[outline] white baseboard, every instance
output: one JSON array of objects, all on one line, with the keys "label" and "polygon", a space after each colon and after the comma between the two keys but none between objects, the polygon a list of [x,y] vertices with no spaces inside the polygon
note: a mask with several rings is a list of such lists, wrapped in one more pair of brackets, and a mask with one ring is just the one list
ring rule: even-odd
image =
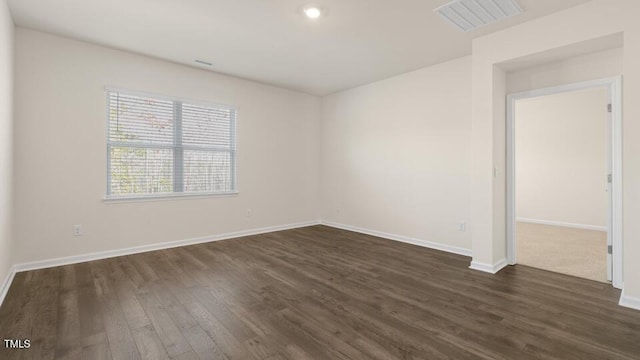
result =
[{"label": "white baseboard", "polygon": [[[0,286],[0,306],[2,305],[17,272],[41,269],[84,262],[171,248],[236,238],[241,237],[311,226],[320,224],[336,228],[365,234],[425,247],[470,257],[472,254],[471,250],[388,233],[320,220],[299,223],[253,229],[216,235],[161,243],[93,253],[32,262],[17,264],[12,266]],[[472,261],[470,268],[476,270],[494,274],[509,264],[505,258],[492,265]],[[619,302],[620,306],[640,310],[640,299],[628,296],[623,292]]]},{"label": "white baseboard", "polygon": [[602,226],[581,224],[561,222],[545,220],[534,219],[526,218],[522,218],[518,217],[515,222],[520,222],[537,224],[554,226],[574,228],[587,230],[602,231],[607,231],[606,226]]},{"label": "white baseboard", "polygon": [[428,241],[384,232],[373,230],[327,221],[322,220],[320,223],[327,226],[349,231],[356,232],[387,239],[411,244],[428,248],[447,252],[470,257],[472,254],[471,250],[463,248]]},{"label": "white baseboard", "polygon": [[619,301],[619,305],[625,307],[632,308],[630,309],[640,310],[640,298],[633,297],[626,295],[624,290],[623,290]]},{"label": "white baseboard", "polygon": [[25,271],[36,270],[103,259],[172,248],[241,237],[311,226],[320,224],[319,220],[283,225],[259,228],[215,235],[160,243],[91,253],[24,263],[16,264],[11,267],[4,281],[0,286],[0,306],[1,306],[15,277],[16,273]]},{"label": "white baseboard", "polygon": [[18,264],[14,265],[16,272],[28,271],[78,263],[109,258],[172,248],[203,243],[223,240],[266,233],[292,229],[316,225],[320,224],[318,220],[277,226],[266,227],[246,230],[215,235],[160,243],[105,251],[38,261]]},{"label": "white baseboard", "polygon": [[2,305],[10,287],[16,274],[15,266],[12,266],[9,270],[9,271],[4,280],[0,286],[0,306]]},{"label": "white baseboard", "polygon": [[508,265],[508,262],[506,258],[504,258],[492,265],[490,264],[483,263],[476,261],[472,261],[469,267],[471,269],[488,273],[495,274]]}]

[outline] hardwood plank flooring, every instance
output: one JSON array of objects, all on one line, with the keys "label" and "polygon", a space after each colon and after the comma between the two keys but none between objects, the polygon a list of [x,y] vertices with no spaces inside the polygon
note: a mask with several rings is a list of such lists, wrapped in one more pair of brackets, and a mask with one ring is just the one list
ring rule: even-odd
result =
[{"label": "hardwood plank flooring", "polygon": [[21,273],[17,275],[0,310],[0,336],[4,339],[31,339],[30,349],[7,349],[0,343],[0,359],[324,359],[640,359],[640,312],[618,306],[619,291],[609,285],[522,266],[508,267],[495,276],[468,269],[470,258],[322,226],[304,228]]}]

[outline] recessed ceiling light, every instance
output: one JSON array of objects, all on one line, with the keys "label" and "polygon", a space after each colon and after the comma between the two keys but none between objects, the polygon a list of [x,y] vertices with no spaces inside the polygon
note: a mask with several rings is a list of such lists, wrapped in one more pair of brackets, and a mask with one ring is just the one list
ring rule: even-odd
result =
[{"label": "recessed ceiling light", "polygon": [[310,7],[305,7],[303,11],[306,16],[311,19],[317,19],[322,16],[322,11],[319,7],[313,6],[308,6]]}]

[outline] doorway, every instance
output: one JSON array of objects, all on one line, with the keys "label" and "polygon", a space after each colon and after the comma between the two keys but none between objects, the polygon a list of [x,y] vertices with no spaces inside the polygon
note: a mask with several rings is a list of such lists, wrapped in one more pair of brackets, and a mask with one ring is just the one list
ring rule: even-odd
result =
[{"label": "doorway", "polygon": [[619,289],[622,283],[621,194],[621,78],[617,77],[516,93],[507,97],[507,251],[510,264],[522,264],[603,282],[609,281]]}]

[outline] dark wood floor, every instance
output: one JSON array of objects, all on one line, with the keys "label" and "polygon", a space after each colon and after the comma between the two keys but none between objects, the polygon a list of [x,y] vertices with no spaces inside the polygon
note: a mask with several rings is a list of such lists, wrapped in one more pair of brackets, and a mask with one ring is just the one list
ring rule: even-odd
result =
[{"label": "dark wood floor", "polygon": [[496,276],[468,270],[469,258],[321,226],[299,229],[28,272],[18,274],[0,311],[0,338],[31,339],[33,345],[27,350],[8,350],[0,346],[1,359],[228,359],[640,359],[640,312],[617,306],[619,292],[607,285],[520,266],[508,267]]}]

